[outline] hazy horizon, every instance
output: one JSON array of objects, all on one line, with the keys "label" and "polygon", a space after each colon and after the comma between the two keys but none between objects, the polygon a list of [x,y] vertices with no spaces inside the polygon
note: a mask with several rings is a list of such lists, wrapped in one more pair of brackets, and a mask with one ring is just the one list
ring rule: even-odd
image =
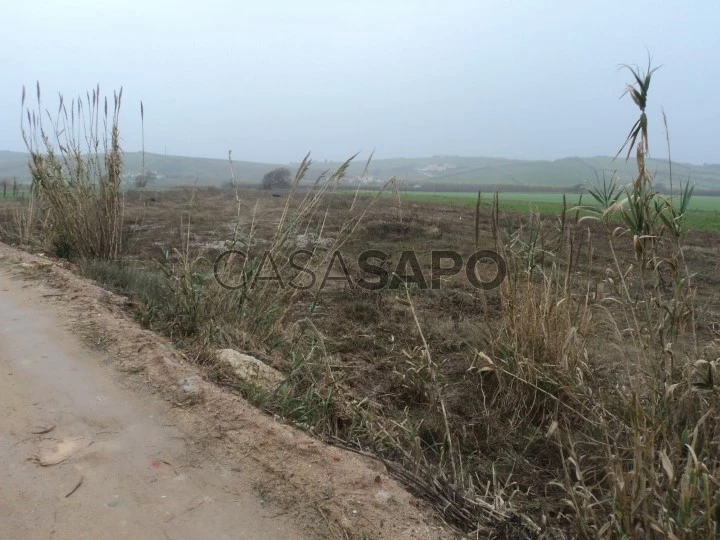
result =
[{"label": "hazy horizon", "polygon": [[707,1],[684,5],[661,2],[554,3],[550,8],[528,1],[511,3],[402,1],[386,2],[313,1],[302,3],[269,1],[259,5],[210,0],[201,5],[167,1],[106,6],[83,0],[6,6],[5,46],[1,52],[5,81],[0,91],[0,150],[25,151],[20,135],[20,95],[23,84],[33,98],[35,82],[39,80],[44,96],[43,105],[53,111],[59,91],[68,99],[100,84],[102,94],[124,86],[121,131],[126,152],[141,150],[139,102],[144,101],[146,152],[225,159],[231,149],[236,160],[276,163],[298,162],[309,150],[316,161],[344,159],[357,152],[366,157],[374,148],[376,158],[410,158],[434,156],[480,156],[535,160],[615,155],[639,113],[628,97],[619,99],[631,73],[617,70],[618,63],[646,64],[648,51],[658,66],[649,94],[650,156],[661,159],[668,157],[661,111],[667,112],[674,162],[720,163],[718,147],[720,79],[710,70],[720,43],[715,25],[720,6]]},{"label": "hazy horizon", "polygon": [[[371,163],[388,160],[424,160],[437,158],[438,160],[467,159],[489,159],[506,160],[514,162],[553,162],[576,159],[582,160],[589,159],[610,159],[622,163],[626,162],[625,153],[618,156],[612,154],[600,155],[570,155],[554,158],[510,158],[506,156],[455,154],[398,155],[378,157],[376,153],[371,156],[371,152],[359,152],[351,162],[365,164],[367,159],[371,158]],[[297,166],[308,153],[311,160],[314,164],[332,163],[340,164],[353,157],[352,155],[337,159],[320,158],[310,151],[296,158],[285,161],[276,160],[272,161],[268,160],[264,161],[255,159],[237,158],[233,152],[232,157],[232,162],[240,162],[255,163],[265,165],[274,165]],[[170,158],[181,158],[217,160],[227,162],[228,157],[227,151],[224,156],[192,155],[145,150],[145,155],[164,156]],[[673,157],[672,161],[674,165],[684,164],[696,166],[719,166],[720,162],[702,162],[682,161]],[[7,152],[23,154],[29,153],[25,149],[11,150],[0,148],[0,152]],[[656,160],[667,162],[667,155],[653,155],[649,161]],[[123,153],[142,154],[142,150],[127,149],[123,147]],[[634,151],[630,158],[629,163],[635,163]]]}]

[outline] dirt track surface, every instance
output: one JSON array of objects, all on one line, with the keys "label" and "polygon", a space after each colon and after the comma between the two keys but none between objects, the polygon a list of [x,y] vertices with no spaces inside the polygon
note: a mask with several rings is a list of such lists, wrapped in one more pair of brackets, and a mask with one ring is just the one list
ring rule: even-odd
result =
[{"label": "dirt track surface", "polygon": [[[119,389],[100,364],[101,354],[88,352],[64,326],[62,315],[38,304],[37,293],[0,274],[0,451],[0,538],[26,539],[131,538],[135,539],[246,538],[300,538],[294,529],[281,519],[266,517],[269,513],[252,494],[251,486],[243,484],[243,479],[210,465],[197,468],[184,466],[188,452],[182,431],[163,424],[162,411],[156,404]],[[236,493],[229,493],[225,487],[234,483]]]},{"label": "dirt track surface", "polygon": [[201,402],[189,406],[176,401],[178,381],[203,374],[163,339],[137,326],[126,314],[125,299],[106,292],[49,260],[22,252],[0,243],[0,538],[29,539],[131,538],[135,539],[308,538],[447,538],[454,535],[433,521],[429,510],[389,477],[384,466],[368,458],[325,445],[249,406],[242,398],[201,379]]}]

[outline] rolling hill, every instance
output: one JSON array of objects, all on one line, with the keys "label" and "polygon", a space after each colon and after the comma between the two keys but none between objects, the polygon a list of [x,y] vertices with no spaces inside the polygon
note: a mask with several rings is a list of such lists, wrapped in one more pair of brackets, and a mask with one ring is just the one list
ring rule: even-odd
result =
[{"label": "rolling hill", "polygon": [[[402,180],[409,189],[437,189],[472,190],[486,186],[535,189],[547,188],[570,189],[594,183],[598,177],[618,175],[620,183],[629,183],[636,171],[634,160],[626,161],[602,156],[586,158],[571,157],[550,161],[536,161],[481,157],[435,156],[423,158],[378,159],[371,162],[364,177],[365,159],[358,158],[348,170],[348,183],[378,184],[392,177]],[[225,159],[198,158],[145,153],[145,169],[157,172],[156,188],[191,184],[219,186],[230,181],[230,163]],[[701,190],[720,190],[720,164],[697,165],[684,163],[672,163],[673,183],[690,180]],[[276,167],[285,166],[294,171],[298,164],[279,164],[233,161],[233,173],[238,184],[258,185],[264,174]],[[28,182],[27,153],[0,151],[0,179],[16,178],[22,182]],[[656,176],[655,185],[661,190],[670,184],[668,161],[651,159],[647,163]],[[142,154],[128,151],[125,155],[125,173],[129,181],[142,170]],[[313,179],[327,170],[333,170],[341,163],[335,162],[313,163],[307,179]]]}]

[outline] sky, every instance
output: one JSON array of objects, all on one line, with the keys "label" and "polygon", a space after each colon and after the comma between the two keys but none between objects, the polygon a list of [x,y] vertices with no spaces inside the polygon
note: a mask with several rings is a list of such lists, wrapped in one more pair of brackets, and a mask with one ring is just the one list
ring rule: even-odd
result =
[{"label": "sky", "polygon": [[720,2],[701,0],[690,2],[613,1],[355,0],[172,1],[136,0],[108,3],[93,0],[38,0],[3,4],[1,20],[0,150],[25,150],[20,133],[21,89],[41,83],[44,107],[55,111],[59,92],[68,100],[99,85],[103,95],[124,88],[120,127],[125,151],[141,150],[140,101],[144,104],[145,149],[149,152],[222,158],[232,149],[234,159],[278,163],[298,162],[309,150],[315,159],[340,160],[358,152],[380,158],[454,155],[541,159],[615,154],[639,114],[628,96],[620,98],[631,73],[617,69],[620,63],[647,65],[648,53],[661,69],[654,74],[647,107],[652,157],[668,157],[661,110],[667,113],[673,160],[695,163],[720,163],[720,74],[718,70]]}]

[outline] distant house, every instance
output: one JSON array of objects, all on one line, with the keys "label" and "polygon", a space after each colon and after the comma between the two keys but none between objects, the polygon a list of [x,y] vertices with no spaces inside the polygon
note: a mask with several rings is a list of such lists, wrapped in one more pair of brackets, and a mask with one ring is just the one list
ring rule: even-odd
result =
[{"label": "distant house", "polygon": [[440,163],[436,164],[432,164],[421,167],[416,170],[419,172],[424,173],[443,172],[457,168],[455,165],[447,163]]},{"label": "distant house", "polygon": [[354,176],[345,178],[350,182],[365,185],[374,184],[378,184],[382,183],[381,178],[373,175],[367,175],[362,176]]}]

